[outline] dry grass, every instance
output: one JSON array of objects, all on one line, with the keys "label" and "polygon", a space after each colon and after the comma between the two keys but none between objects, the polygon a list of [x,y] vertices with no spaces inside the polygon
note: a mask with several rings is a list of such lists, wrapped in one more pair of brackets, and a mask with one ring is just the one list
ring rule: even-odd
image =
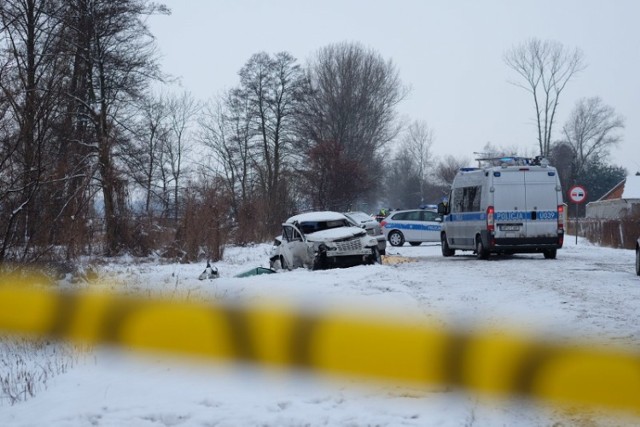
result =
[{"label": "dry grass", "polygon": [[77,364],[82,356],[86,355],[87,349],[64,342],[59,342],[42,339],[35,339],[19,337],[0,336],[0,405],[12,405],[35,396],[37,392],[46,389],[50,380],[57,375],[64,373]]}]

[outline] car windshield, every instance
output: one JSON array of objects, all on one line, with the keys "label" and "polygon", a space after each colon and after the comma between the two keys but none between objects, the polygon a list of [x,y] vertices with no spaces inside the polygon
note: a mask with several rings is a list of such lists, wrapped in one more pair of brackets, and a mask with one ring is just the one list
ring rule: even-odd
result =
[{"label": "car windshield", "polygon": [[312,233],[319,231],[341,227],[350,226],[346,219],[339,219],[341,220],[321,221],[307,221],[300,223],[300,229],[303,233],[307,234]]}]

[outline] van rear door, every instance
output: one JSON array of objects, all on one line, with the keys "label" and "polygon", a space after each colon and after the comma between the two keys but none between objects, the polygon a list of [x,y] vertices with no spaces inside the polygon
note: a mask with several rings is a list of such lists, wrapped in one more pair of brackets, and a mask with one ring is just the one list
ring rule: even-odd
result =
[{"label": "van rear door", "polygon": [[527,236],[527,202],[525,184],[525,175],[526,171],[518,168],[505,168],[501,170],[493,172],[493,198],[495,229],[495,234],[496,238],[520,238]]},{"label": "van rear door", "polygon": [[527,237],[556,237],[558,232],[557,227],[558,204],[562,204],[558,201],[557,182],[557,176],[555,170],[543,169],[529,171],[525,175],[525,182],[527,209],[530,215],[527,230]]}]

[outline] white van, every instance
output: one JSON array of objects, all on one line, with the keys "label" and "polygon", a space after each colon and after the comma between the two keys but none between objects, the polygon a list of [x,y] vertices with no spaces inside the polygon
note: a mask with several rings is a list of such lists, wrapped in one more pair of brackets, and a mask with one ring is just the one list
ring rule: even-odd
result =
[{"label": "white van", "polygon": [[557,171],[542,158],[527,159],[516,157],[495,159],[478,159],[485,161],[499,161],[501,165],[478,168],[462,168],[454,179],[448,201],[439,205],[438,210],[444,217],[441,238],[442,256],[453,256],[456,250],[474,251],[479,259],[487,259],[491,253],[509,253],[540,252],[548,259],[554,259],[558,249],[562,247],[564,234],[564,207],[561,187]]}]

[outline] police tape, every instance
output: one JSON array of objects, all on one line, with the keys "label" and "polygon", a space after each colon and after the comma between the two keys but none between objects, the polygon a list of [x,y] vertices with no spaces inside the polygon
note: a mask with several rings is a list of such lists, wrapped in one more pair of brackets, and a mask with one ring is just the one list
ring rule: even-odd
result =
[{"label": "police tape", "polygon": [[51,289],[38,289],[21,283],[3,284],[0,279],[0,331],[130,347],[140,349],[165,350],[220,360],[248,362],[284,368],[304,368],[326,373],[435,385],[444,385],[501,396],[523,396],[553,403],[594,406],[640,413],[640,354],[629,350],[594,347],[584,344],[559,344],[529,340],[503,333],[462,333],[386,318],[349,315],[344,313],[309,313],[273,306],[257,306],[223,305],[212,302],[179,300],[164,298],[154,299],[101,293],[62,292]]}]

